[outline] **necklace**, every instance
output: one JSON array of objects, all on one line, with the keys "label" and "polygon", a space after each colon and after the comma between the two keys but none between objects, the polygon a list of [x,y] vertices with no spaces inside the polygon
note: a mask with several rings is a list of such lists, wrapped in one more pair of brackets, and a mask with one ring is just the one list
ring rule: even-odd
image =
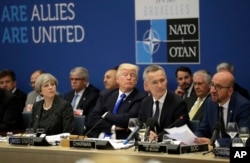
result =
[{"label": "necklace", "polygon": [[49,110],[52,106],[52,104],[47,107],[45,106],[45,102],[43,105],[43,109],[45,110]]}]

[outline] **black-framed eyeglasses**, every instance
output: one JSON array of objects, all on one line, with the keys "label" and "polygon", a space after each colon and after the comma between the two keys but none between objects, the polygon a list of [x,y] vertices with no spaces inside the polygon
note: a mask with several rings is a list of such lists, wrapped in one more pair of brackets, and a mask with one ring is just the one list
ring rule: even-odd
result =
[{"label": "black-framed eyeglasses", "polygon": [[210,87],[211,85],[211,88],[214,87],[216,91],[219,91],[224,88],[230,88],[230,86],[224,86],[217,84],[211,83]]}]

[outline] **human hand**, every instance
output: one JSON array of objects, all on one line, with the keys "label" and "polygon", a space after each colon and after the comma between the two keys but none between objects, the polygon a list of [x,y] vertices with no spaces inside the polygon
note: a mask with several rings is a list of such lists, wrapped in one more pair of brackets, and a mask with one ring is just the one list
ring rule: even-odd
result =
[{"label": "human hand", "polygon": [[179,85],[175,91],[176,94],[180,96],[183,96],[185,91],[184,92],[183,88],[180,86]]},{"label": "human hand", "polygon": [[208,138],[202,137],[199,137],[195,138],[194,142],[198,144],[210,144],[211,140]]},{"label": "human hand", "polygon": [[79,116],[83,114],[83,110],[79,109],[76,109],[74,112],[75,117],[76,116]]}]

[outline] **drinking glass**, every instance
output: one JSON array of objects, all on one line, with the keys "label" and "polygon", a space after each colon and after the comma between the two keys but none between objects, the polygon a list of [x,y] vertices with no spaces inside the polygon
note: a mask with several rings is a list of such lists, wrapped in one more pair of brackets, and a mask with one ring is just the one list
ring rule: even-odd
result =
[{"label": "drinking glass", "polygon": [[232,139],[232,147],[243,147],[244,145],[244,144],[241,139],[242,138],[236,137]]},{"label": "drinking glass", "polygon": [[238,133],[238,126],[236,122],[228,122],[226,129],[227,134],[229,135],[232,140]]},{"label": "drinking glass", "polygon": [[139,119],[137,118],[130,118],[128,123],[128,127],[132,132],[134,130],[136,126],[139,126]]},{"label": "drinking glass", "polygon": [[36,137],[40,137],[40,135],[45,133],[45,129],[43,128],[37,128],[36,133]]},{"label": "drinking glass", "polygon": [[248,127],[240,127],[239,130],[239,136],[241,139],[244,145],[245,145],[246,142],[249,136],[249,131]]}]

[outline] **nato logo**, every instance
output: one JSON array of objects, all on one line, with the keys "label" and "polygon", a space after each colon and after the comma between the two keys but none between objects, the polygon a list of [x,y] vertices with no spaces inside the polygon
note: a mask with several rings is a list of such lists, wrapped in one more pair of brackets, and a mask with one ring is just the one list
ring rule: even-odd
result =
[{"label": "nato logo", "polygon": [[136,64],[156,64],[191,63],[199,63],[200,59],[199,52],[199,33],[198,18],[191,18],[187,19],[171,19],[165,20],[167,19],[155,20],[136,20]]}]

